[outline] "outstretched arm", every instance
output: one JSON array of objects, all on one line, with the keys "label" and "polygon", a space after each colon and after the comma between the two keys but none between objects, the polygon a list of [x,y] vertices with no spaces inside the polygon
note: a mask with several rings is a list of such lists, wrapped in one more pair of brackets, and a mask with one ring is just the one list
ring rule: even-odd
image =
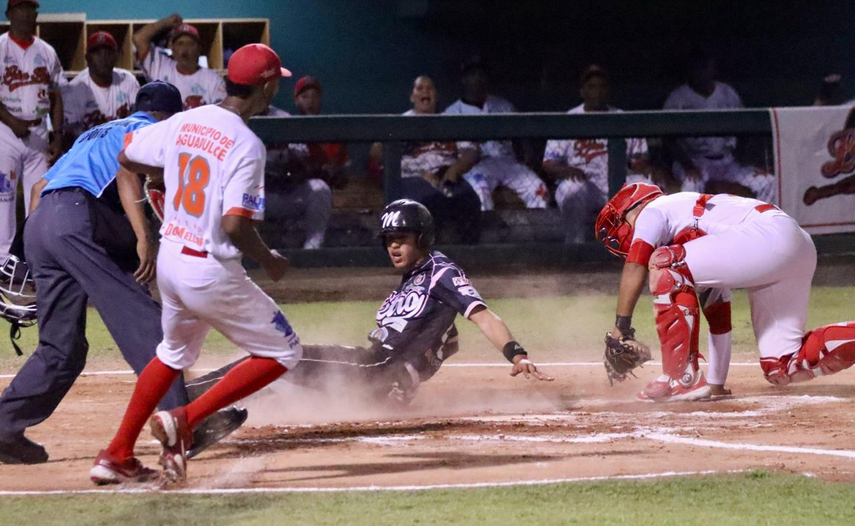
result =
[{"label": "outstretched arm", "polygon": [[505,354],[505,348],[512,344],[522,352],[512,356],[513,368],[511,372],[511,377],[523,373],[526,378],[533,376],[539,380],[552,381],[553,378],[538,371],[536,366],[528,359],[527,355],[514,340],[507,326],[502,319],[485,306],[475,307],[469,317],[472,322],[476,324],[482,333],[494,346]]}]

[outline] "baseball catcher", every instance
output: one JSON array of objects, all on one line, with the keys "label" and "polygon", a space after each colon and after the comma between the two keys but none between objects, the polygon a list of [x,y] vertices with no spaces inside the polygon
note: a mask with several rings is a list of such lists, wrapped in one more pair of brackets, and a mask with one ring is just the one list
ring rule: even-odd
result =
[{"label": "baseball catcher", "polygon": [[[855,322],[844,322],[804,331],[811,283],[816,264],[816,250],[810,237],[793,219],[773,205],[742,197],[684,192],[666,196],[655,186],[639,183],[624,186],[604,207],[596,220],[596,236],[613,253],[626,259],[620,282],[616,322],[609,336],[622,342],[621,349],[607,342],[606,362],[610,379],[620,380],[650,355],[633,343],[632,315],[646,280],[654,300],[654,317],[662,351],[663,374],[647,385],[637,397],[649,401],[697,400],[728,393],[723,387],[730,359],[731,333],[730,289],[743,288],[748,292],[752,323],[760,353],[760,361],[766,380],[779,386],[837,372],[855,364]],[[710,325],[710,383],[699,369],[698,335],[701,310]]]},{"label": "baseball catcher", "polygon": [[[369,335],[370,346],[303,345],[303,356],[299,365],[282,378],[286,381],[310,388],[323,388],[330,378],[343,378],[350,384],[380,401],[406,405],[416,396],[419,386],[436,374],[444,361],[458,352],[458,332],[454,322],[458,313],[476,324],[484,335],[512,364],[511,375],[548,381],[553,379],[538,370],[521,345],[515,341],[505,323],[489,309],[463,271],[444,254],[430,249],[434,241],[433,218],[424,206],[412,200],[402,199],[389,204],[382,213],[380,235],[393,265],[404,272],[400,286],[383,302],[376,314],[376,328]],[[239,361],[189,383],[188,388],[191,398],[199,397]]]}]

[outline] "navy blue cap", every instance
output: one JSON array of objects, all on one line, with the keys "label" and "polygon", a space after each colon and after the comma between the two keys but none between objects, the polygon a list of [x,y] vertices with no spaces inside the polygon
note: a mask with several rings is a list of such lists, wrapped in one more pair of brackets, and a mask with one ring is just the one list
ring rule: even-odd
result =
[{"label": "navy blue cap", "polygon": [[178,89],[173,85],[165,81],[155,80],[144,85],[137,94],[135,104],[135,111],[145,111],[149,112],[156,111],[170,113],[177,113],[183,111],[183,103],[181,95]]}]

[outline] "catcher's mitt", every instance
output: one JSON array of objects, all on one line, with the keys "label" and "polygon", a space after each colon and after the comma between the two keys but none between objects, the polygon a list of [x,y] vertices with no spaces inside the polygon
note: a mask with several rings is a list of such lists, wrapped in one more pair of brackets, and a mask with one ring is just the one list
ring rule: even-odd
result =
[{"label": "catcher's mitt", "polygon": [[622,382],[630,375],[635,376],[632,371],[653,358],[649,348],[644,344],[634,340],[634,330],[631,334],[622,336],[620,339],[613,337],[610,333],[606,334],[605,341],[606,347],[604,357],[604,362],[610,384],[613,385],[615,381]]},{"label": "catcher's mitt", "polygon": [[156,183],[147,177],[145,181],[144,188],[146,198],[152,210],[159,220],[163,223],[165,200],[165,186],[161,183]]}]

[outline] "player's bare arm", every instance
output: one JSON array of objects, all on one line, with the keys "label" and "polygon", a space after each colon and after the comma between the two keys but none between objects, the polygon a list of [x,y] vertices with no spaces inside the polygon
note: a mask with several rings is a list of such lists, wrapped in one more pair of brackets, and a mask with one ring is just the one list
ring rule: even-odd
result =
[{"label": "player's bare arm", "polygon": [[[648,274],[648,269],[644,266],[640,264],[632,262],[628,262],[624,264],[620,282],[618,301],[616,312],[617,317],[632,317],[636,305],[643,291]],[[611,331],[612,337],[619,338],[625,335],[617,325]]]},{"label": "player's bare arm", "polygon": [[144,26],[134,34],[133,39],[134,46],[136,47],[136,56],[139,61],[146,56],[150,49],[152,39],[163,30],[177,26],[183,23],[183,19],[180,14],[174,13],[155,22]]},{"label": "player's bare arm", "polygon": [[7,125],[17,137],[22,138],[27,137],[30,133],[30,128],[41,123],[41,119],[25,120],[17,117],[10,113],[6,107],[0,102],[0,121]]},{"label": "player's bare arm", "polygon": [[457,162],[449,167],[444,174],[444,180],[453,182],[457,182],[463,174],[467,173],[476,165],[480,158],[480,152],[476,149],[468,148],[459,151]]},{"label": "player's bare arm", "polygon": [[52,139],[46,150],[47,159],[49,164],[53,164],[60,156],[62,151],[63,137],[64,110],[62,96],[59,89],[52,89],[49,93],[51,108],[51,121],[53,128],[53,134]]},{"label": "player's bare arm", "polygon": [[148,283],[155,278],[156,266],[156,246],[151,237],[145,216],[144,205],[145,201],[143,195],[140,180],[138,175],[121,167],[116,175],[117,188],[122,205],[136,236],[137,242],[137,254],[140,260],[139,268],[135,271],[134,276],[139,283]]},{"label": "player's bare arm", "polygon": [[538,371],[536,365],[529,360],[527,354],[514,340],[507,326],[501,318],[485,306],[477,306],[473,311],[469,318],[495,347],[504,353],[509,345],[515,346],[514,354],[510,359],[513,364],[510,376],[516,376],[522,373],[527,378],[533,377],[538,380],[545,381],[551,381],[555,379]]},{"label": "player's bare arm", "polygon": [[242,253],[258,262],[273,281],[279,281],[288,269],[288,259],[268,247],[259,234],[252,219],[235,215],[225,215],[222,220],[222,228],[232,242]]},{"label": "player's bare arm", "polygon": [[48,179],[40,178],[33,186],[31,192],[31,196],[30,205],[28,213],[32,213],[36,208],[40,202],[42,190],[46,187],[48,183]]},{"label": "player's bare arm", "polygon": [[556,180],[572,179],[573,180],[582,181],[587,180],[588,176],[584,171],[578,168],[570,166],[564,161],[551,159],[549,160],[545,160],[542,165],[546,175]]},{"label": "player's bare arm", "polygon": [[118,154],[118,160],[122,167],[131,172],[144,174],[149,176],[153,182],[162,184],[163,180],[163,167],[148,165],[130,160],[125,154],[124,150]]}]

